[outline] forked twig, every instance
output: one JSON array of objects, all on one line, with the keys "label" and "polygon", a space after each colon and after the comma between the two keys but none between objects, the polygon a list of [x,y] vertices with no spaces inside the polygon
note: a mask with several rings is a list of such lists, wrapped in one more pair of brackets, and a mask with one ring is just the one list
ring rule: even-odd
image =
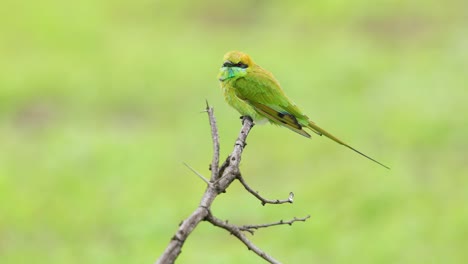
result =
[{"label": "forked twig", "polygon": [[183,163],[208,185],[198,207],[190,216],[181,223],[165,250],[156,263],[159,264],[172,264],[181,253],[181,249],[186,240],[191,233],[201,221],[205,220],[216,226],[220,227],[228,231],[244,243],[248,248],[267,261],[271,263],[279,263],[279,262],[253,244],[245,235],[243,231],[249,232],[253,234],[254,230],[271,226],[285,224],[291,224],[297,221],[304,221],[310,217],[295,219],[288,221],[283,221],[267,224],[238,226],[227,223],[213,216],[210,209],[215,198],[221,193],[225,192],[229,185],[237,178],[249,192],[262,201],[262,204],[269,203],[273,204],[292,203],[294,195],[292,192],[287,200],[270,200],[262,198],[258,193],[252,190],[241,176],[239,167],[243,151],[246,145],[246,139],[250,131],[254,124],[250,117],[242,117],[242,128],[236,141],[232,152],[219,168],[219,137],[213,108],[207,104],[206,111],[208,113],[211,129],[211,133],[213,145],[213,157],[210,165],[211,173],[210,181],[186,163]]},{"label": "forked twig", "polygon": [[249,231],[252,235],[254,231],[252,230],[256,230],[261,228],[265,228],[273,226],[282,225],[291,225],[295,222],[301,221],[304,222],[311,217],[310,216],[310,215],[307,216],[302,218],[298,218],[294,217],[294,218],[288,221],[285,221],[281,220],[277,222],[265,224],[251,225],[244,225],[239,227],[239,229],[243,231]]},{"label": "forked twig", "polygon": [[280,262],[275,259],[271,256],[263,251],[251,242],[241,231],[242,231],[238,226],[230,224],[215,217],[211,214],[207,215],[206,220],[214,225],[222,228],[228,231],[246,245],[249,250],[251,250],[264,259],[270,263],[279,264]]},{"label": "forked twig", "polygon": [[258,199],[260,200],[262,205],[269,204],[278,204],[289,203],[293,203],[294,193],[292,192],[290,192],[289,196],[287,199],[281,200],[278,199],[274,200],[264,198],[261,196],[260,196],[258,192],[253,190],[245,181],[241,175],[239,174],[237,177],[237,178],[248,192],[250,193]]}]

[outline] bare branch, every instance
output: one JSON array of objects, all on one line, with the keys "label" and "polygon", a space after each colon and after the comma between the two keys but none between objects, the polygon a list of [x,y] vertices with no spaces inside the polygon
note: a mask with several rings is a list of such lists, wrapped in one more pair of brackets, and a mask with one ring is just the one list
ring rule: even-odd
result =
[{"label": "bare branch", "polygon": [[246,139],[250,131],[254,125],[253,121],[248,117],[243,118],[243,125],[236,141],[232,153],[228,157],[223,164],[220,169],[219,176],[220,177],[217,182],[220,186],[226,186],[227,182],[231,183],[240,174],[239,169],[241,158],[244,148],[247,144]]},{"label": "bare branch", "polygon": [[229,224],[213,216],[210,211],[211,206],[214,200],[219,194],[224,192],[235,179],[239,179],[246,189],[258,198],[264,203],[292,203],[293,199],[293,194],[286,200],[268,200],[262,198],[247,185],[240,175],[239,167],[243,151],[246,145],[246,139],[250,131],[254,124],[250,117],[243,117],[242,128],[236,141],[233,150],[223,164],[219,168],[219,143],[218,132],[214,115],[213,108],[207,104],[206,112],[208,113],[211,129],[214,150],[212,162],[210,168],[212,172],[210,182],[186,163],[183,163],[208,185],[197,209],[185,220],[179,225],[178,229],[165,250],[156,263],[159,264],[172,264],[181,252],[181,249],[187,238],[200,222],[205,220],[216,226],[226,229],[240,240],[251,250],[264,259],[271,263],[279,263],[278,261],[261,250],[245,237],[243,230],[253,234],[253,230],[270,226],[282,224],[291,224],[296,221],[304,221],[309,217],[302,219],[296,219],[286,222],[281,221],[277,223],[258,225],[249,225],[240,227]]},{"label": "bare branch", "polygon": [[[225,192],[226,188],[234,181],[239,173],[239,165],[244,147],[246,145],[245,141],[254,123],[250,119],[242,123],[243,125],[233,150],[229,156],[229,160],[223,169],[223,173],[216,177],[220,177],[216,182],[209,184],[201,200],[198,208],[185,220],[184,220],[171,240],[163,253],[156,262],[158,264],[172,264],[181,252],[182,247],[187,238],[200,221],[204,220],[209,213],[209,209],[214,200],[220,193]],[[212,122],[210,117],[210,123],[217,134],[216,121]],[[212,108],[208,107],[207,111],[209,116],[213,116]],[[215,156],[213,159],[213,164],[219,165]],[[215,149],[215,155],[219,155],[219,150]],[[215,143],[217,140],[213,139]],[[197,172],[196,174],[200,176]]]},{"label": "bare branch", "polygon": [[204,177],[204,176],[199,173],[193,168],[189,165],[187,163],[183,162],[183,164],[193,172],[200,178],[208,185],[212,184]]},{"label": "bare branch", "polygon": [[214,225],[222,228],[228,231],[233,235],[235,236],[245,244],[249,250],[251,250],[264,259],[270,263],[276,263],[274,264],[281,263],[256,246],[242,233],[240,228],[238,226],[230,224],[219,219],[215,217],[211,214],[207,214],[209,215],[205,219]]},{"label": "bare branch", "polygon": [[208,101],[206,101],[206,110],[208,114],[210,123],[211,131],[213,146],[213,156],[212,161],[210,165],[211,175],[211,181],[215,181],[220,176],[219,173],[218,166],[219,168],[219,153],[220,147],[219,142],[219,138],[217,126],[216,119],[214,115],[214,108],[209,106]]},{"label": "bare branch", "polygon": [[265,228],[278,225],[291,225],[295,222],[301,221],[304,222],[311,217],[310,216],[310,215],[307,216],[302,218],[298,218],[294,217],[292,220],[286,221],[281,220],[277,222],[265,224],[253,225],[244,225],[239,227],[239,229],[243,231],[247,231],[253,234],[253,230],[256,230],[261,228]]},{"label": "bare branch", "polygon": [[294,194],[291,191],[288,198],[283,200],[275,199],[277,200],[272,200],[264,198],[261,196],[260,196],[258,192],[253,190],[245,181],[241,175],[239,174],[237,177],[237,178],[245,188],[248,192],[255,196],[255,197],[261,201],[262,205],[269,204],[278,204],[289,203],[293,203]]}]

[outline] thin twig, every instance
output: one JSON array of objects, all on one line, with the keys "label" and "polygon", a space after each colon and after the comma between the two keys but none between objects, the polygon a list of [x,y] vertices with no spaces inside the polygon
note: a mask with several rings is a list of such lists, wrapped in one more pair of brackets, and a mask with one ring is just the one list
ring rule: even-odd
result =
[{"label": "thin twig", "polygon": [[193,168],[189,165],[187,163],[183,162],[183,164],[193,172],[200,178],[208,185],[212,184],[204,177],[204,176],[199,173]]},{"label": "thin twig", "polygon": [[255,196],[255,197],[261,201],[262,205],[269,204],[278,204],[289,203],[293,203],[294,194],[291,191],[288,198],[283,200],[275,199],[277,200],[272,200],[264,198],[261,196],[260,196],[258,192],[253,190],[245,181],[241,175],[239,174],[237,177],[237,178],[245,188],[248,192]]},{"label": "thin twig", "polygon": [[206,101],[206,110],[208,114],[210,123],[211,131],[213,146],[213,156],[212,161],[210,165],[211,175],[211,181],[215,181],[215,180],[220,177],[218,168],[219,166],[219,153],[220,147],[219,142],[219,138],[216,119],[214,115],[214,108],[209,106],[208,101]]},{"label": "thin twig", "polygon": [[246,245],[249,250],[251,250],[264,259],[270,263],[279,264],[280,262],[272,257],[252,243],[241,231],[239,227],[228,223],[219,219],[215,217],[210,213],[209,213],[205,219],[214,225],[222,228],[228,231]]},{"label": "thin twig", "polygon": [[301,221],[304,222],[311,217],[310,216],[310,215],[307,216],[302,218],[298,218],[294,217],[294,218],[288,221],[285,221],[281,220],[277,222],[267,224],[249,225],[244,225],[239,227],[239,229],[243,231],[247,231],[251,233],[252,235],[254,229],[256,230],[261,228],[265,228],[278,225],[291,225],[295,222]]}]

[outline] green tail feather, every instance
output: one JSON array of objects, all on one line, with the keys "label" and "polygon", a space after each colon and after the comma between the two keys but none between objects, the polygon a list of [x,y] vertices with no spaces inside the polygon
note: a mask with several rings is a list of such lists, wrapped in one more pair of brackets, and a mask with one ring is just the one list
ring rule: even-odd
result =
[{"label": "green tail feather", "polygon": [[311,121],[309,121],[309,123],[307,127],[316,133],[320,135],[324,135],[334,141],[349,148],[355,152],[378,164],[388,169],[390,169],[389,167],[370,157],[354,148],[347,144],[342,141],[326,131]]}]

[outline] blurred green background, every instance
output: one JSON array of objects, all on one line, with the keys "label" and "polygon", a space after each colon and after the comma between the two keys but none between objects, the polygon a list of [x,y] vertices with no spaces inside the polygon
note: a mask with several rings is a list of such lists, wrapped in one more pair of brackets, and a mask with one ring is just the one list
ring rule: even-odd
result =
[{"label": "blurred green background", "polygon": [[[435,1],[265,1],[89,1],[6,1],[0,5],[0,263],[153,263],[163,251],[180,222],[195,209],[205,188],[203,182],[181,164],[185,162],[207,176],[212,152],[207,115],[202,113],[206,98],[215,108],[220,131],[222,159],[230,152],[240,127],[239,115],[225,104],[216,76],[225,52],[235,49],[247,52],[263,67],[273,72],[288,94],[315,122],[349,143],[392,168],[388,171],[327,139],[315,137],[310,141],[287,130],[268,125],[255,127],[249,137],[241,168],[244,176],[253,188],[268,198],[286,198],[291,190],[297,195],[294,205],[263,206],[236,183],[214,203],[214,215],[237,224],[255,224],[312,215],[308,222],[257,231],[251,238],[255,244],[285,263],[461,263],[468,259],[468,143],[466,139],[468,132],[468,2],[459,0]],[[202,223],[188,239],[178,260],[182,263],[264,263],[224,230]]]}]

